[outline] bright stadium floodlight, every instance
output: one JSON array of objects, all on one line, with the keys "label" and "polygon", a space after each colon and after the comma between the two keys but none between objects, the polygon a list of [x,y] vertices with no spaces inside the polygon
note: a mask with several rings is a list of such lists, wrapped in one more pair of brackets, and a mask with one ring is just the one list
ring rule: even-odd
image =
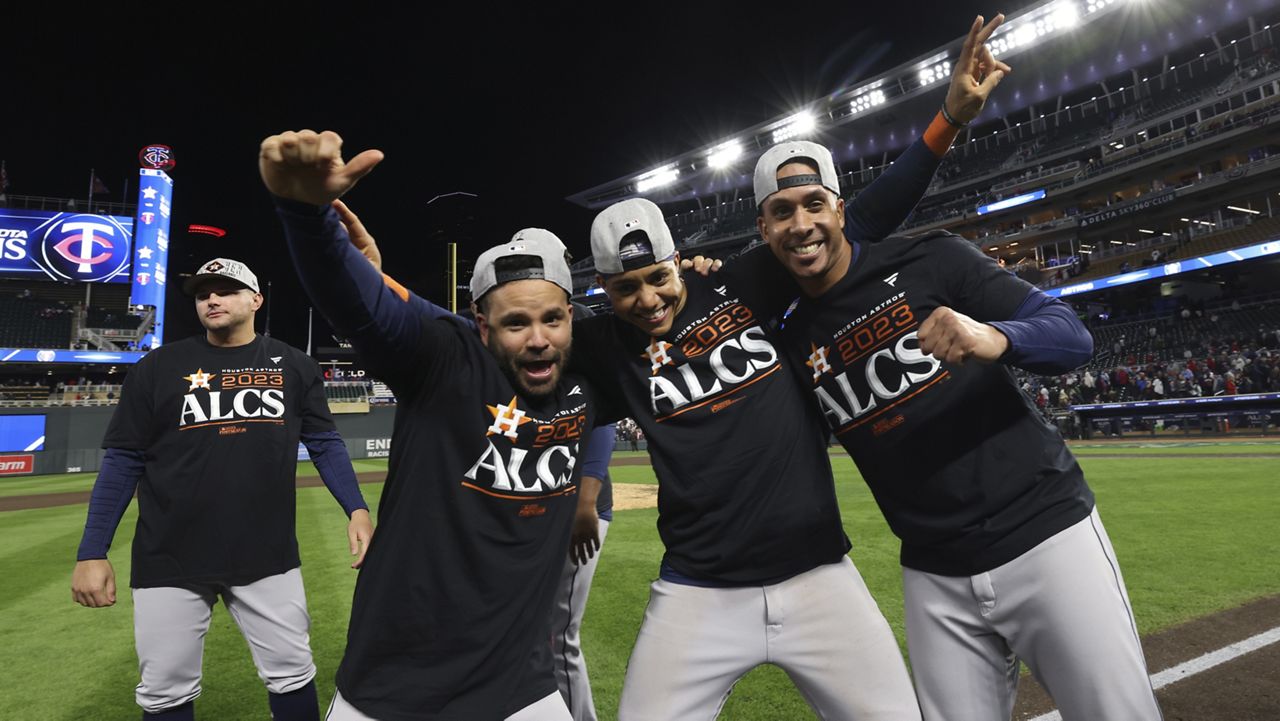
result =
[{"label": "bright stadium floodlight", "polygon": [[1244,213],[1253,214],[1260,214],[1260,211],[1240,207],[1231,205],[1228,205],[1227,208],[1233,210]]},{"label": "bright stadium floodlight", "polygon": [[718,146],[708,154],[708,164],[715,169],[722,169],[729,166],[742,155],[743,149],[740,143],[736,140],[730,140]]},{"label": "bright stadium floodlight", "polygon": [[886,97],[882,90],[877,89],[869,92],[865,92],[853,99],[850,104],[851,112],[855,114],[863,112],[873,107],[884,104]]},{"label": "bright stadium floodlight", "polygon": [[673,166],[668,166],[652,171],[637,179],[636,186],[636,192],[642,193],[674,183],[680,172]]},{"label": "bright stadium floodlight", "polygon": [[810,133],[816,128],[816,120],[810,112],[806,110],[794,114],[785,121],[783,125],[773,131],[772,138],[774,145],[792,138]]},{"label": "bright stadium floodlight", "polygon": [[918,78],[922,87],[926,87],[949,77],[951,70],[951,63],[948,61],[942,61],[922,68],[918,74]]},{"label": "bright stadium floodlight", "polygon": [[1076,2],[1072,0],[1061,0],[1056,6],[1051,15],[1053,25],[1059,29],[1069,29],[1074,27],[1079,23],[1080,15],[1080,9]]}]

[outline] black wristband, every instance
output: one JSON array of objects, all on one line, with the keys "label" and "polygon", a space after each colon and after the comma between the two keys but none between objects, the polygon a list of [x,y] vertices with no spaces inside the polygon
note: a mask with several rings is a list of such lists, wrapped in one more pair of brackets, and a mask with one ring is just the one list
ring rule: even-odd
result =
[{"label": "black wristband", "polygon": [[941,113],[945,121],[953,127],[962,128],[967,127],[968,123],[963,123],[956,120],[948,111],[944,102],[941,106]]}]

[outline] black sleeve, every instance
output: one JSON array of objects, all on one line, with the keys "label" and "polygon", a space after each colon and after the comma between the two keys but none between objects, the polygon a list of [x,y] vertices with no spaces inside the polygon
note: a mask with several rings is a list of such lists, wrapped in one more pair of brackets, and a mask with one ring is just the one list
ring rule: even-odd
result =
[{"label": "black sleeve", "polygon": [[935,280],[939,287],[944,288],[948,307],[981,322],[1003,321],[1013,318],[1032,289],[1032,285],[999,267],[997,263],[964,238],[950,234],[938,234],[924,241]]},{"label": "black sleeve", "polygon": [[435,362],[440,349],[431,344],[443,336],[421,332],[428,323],[457,317],[418,298],[380,274],[351,244],[335,210],[327,206],[319,207],[276,198],[277,213],[283,224],[287,246],[302,285],[317,308],[334,329],[352,342],[364,363],[379,377],[388,383],[398,397],[414,393],[421,382],[423,368]]},{"label": "black sleeve", "polygon": [[300,410],[301,430],[303,434],[320,433],[337,430],[328,407],[324,389],[323,376],[318,364],[312,359],[291,348],[296,356],[304,389]]},{"label": "black sleeve", "polygon": [[114,411],[102,442],[102,447],[145,451],[150,444],[154,428],[153,366],[156,350],[145,357],[128,372],[124,381],[119,402]]},{"label": "black sleeve", "polygon": [[878,241],[889,235],[904,222],[925,195],[941,160],[921,139],[917,139],[911,146],[862,192],[846,205],[845,235],[852,240]]}]

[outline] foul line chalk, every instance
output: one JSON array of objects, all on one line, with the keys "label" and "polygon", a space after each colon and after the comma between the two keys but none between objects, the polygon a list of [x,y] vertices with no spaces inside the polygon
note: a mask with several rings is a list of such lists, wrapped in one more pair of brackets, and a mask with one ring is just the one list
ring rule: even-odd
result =
[{"label": "foul line chalk", "polygon": [[[1188,661],[1150,676],[1153,689],[1158,690],[1175,682],[1202,672],[1269,645],[1280,641],[1280,626]],[[1030,721],[1061,721],[1061,716],[1057,710],[1035,717]]]}]

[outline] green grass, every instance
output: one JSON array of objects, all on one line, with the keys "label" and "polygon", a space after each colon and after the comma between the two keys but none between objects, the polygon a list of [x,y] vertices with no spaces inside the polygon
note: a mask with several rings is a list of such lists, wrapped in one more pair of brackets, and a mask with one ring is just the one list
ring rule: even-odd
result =
[{"label": "green grass", "polygon": [[0,478],[0,497],[83,491],[91,489],[97,473],[73,473],[52,475],[6,477]]},{"label": "green grass", "polygon": [[[1097,495],[1101,512],[1121,562],[1142,633],[1147,633],[1264,595],[1280,593],[1280,579],[1275,572],[1275,518],[1280,517],[1280,463],[1273,459],[1127,458],[1082,457],[1081,462]],[[0,556],[10,582],[0,591],[0,667],[21,672],[0,674],[0,709],[20,710],[21,719],[130,719],[139,716],[132,699],[136,676],[129,592],[111,609],[83,609],[70,600],[69,579],[86,507],[80,505],[0,514]],[[627,661],[662,551],[654,529],[656,510],[616,511],[584,623],[584,641],[601,718],[613,719]],[[298,525],[322,703],[332,695],[332,678],[341,655],[355,574],[348,568],[342,515],[323,487],[298,492]],[[894,630],[902,639],[902,600],[897,545],[848,458],[836,453],[833,458],[846,528],[854,542],[853,557]],[[204,693],[196,705],[202,719],[266,719],[266,701],[243,640],[220,605],[206,643]],[[737,685],[722,717],[734,719],[813,718],[781,670],[767,667],[756,670]],[[127,585],[130,543],[136,516],[132,506],[117,534],[112,555],[121,586]],[[41,488],[79,491],[93,482],[80,474],[22,480]],[[644,466],[614,467],[618,482],[653,482],[652,471]],[[376,505],[380,484],[366,485],[365,496]],[[1169,449],[1134,449],[1126,453],[1167,453]],[[1258,452],[1257,446],[1236,446],[1234,452]],[[384,461],[369,461],[367,471],[386,466]],[[0,495],[18,486],[6,479]]]}]

